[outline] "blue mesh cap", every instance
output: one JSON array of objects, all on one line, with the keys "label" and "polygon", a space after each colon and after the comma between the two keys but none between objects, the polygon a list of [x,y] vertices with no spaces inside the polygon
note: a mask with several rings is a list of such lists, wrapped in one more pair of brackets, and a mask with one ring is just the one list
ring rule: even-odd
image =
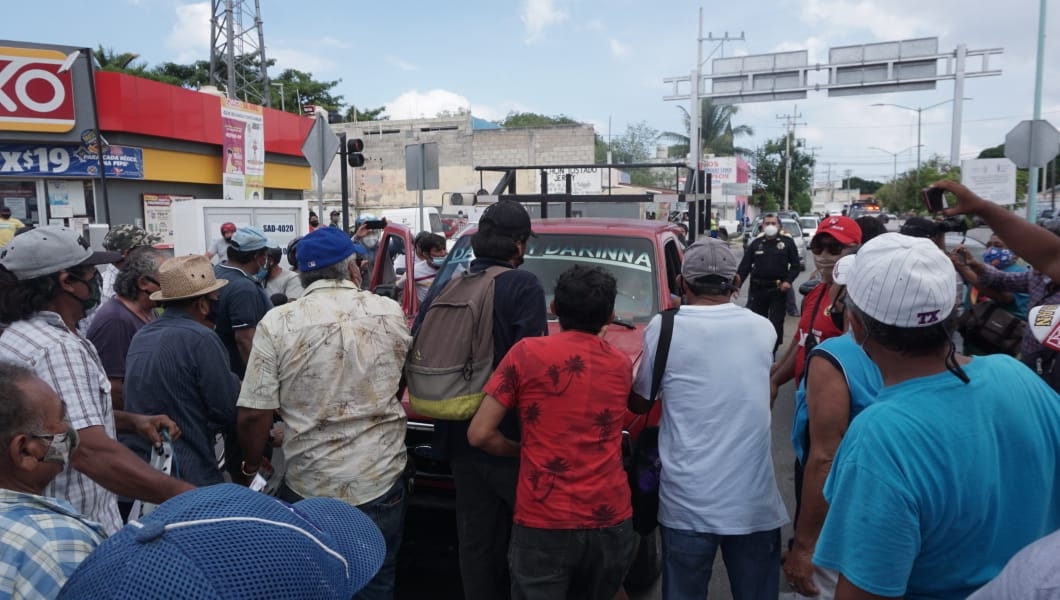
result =
[{"label": "blue mesh cap", "polygon": [[263,232],[259,228],[251,226],[238,228],[233,235],[230,242],[233,247],[240,251],[251,252],[267,248],[270,242]]},{"label": "blue mesh cap", "polygon": [[165,502],[139,522],[132,522],[101,544],[78,568],[60,592],[59,598],[139,599],[168,597],[188,600],[213,599],[330,598],[348,600],[369,582],[383,562],[386,550],[382,534],[369,518],[348,503],[329,498],[309,499],[290,505],[236,484],[221,484],[192,490]]}]

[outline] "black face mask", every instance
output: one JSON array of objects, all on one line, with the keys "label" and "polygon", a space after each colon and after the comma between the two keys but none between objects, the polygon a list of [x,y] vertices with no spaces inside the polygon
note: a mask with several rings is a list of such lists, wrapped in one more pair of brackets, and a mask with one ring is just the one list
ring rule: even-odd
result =
[{"label": "black face mask", "polygon": [[842,305],[846,295],[845,292],[836,298],[835,302],[829,307],[828,312],[831,319],[837,330],[841,332],[845,332],[845,326],[844,319],[845,307],[841,310],[836,310],[836,305]]}]

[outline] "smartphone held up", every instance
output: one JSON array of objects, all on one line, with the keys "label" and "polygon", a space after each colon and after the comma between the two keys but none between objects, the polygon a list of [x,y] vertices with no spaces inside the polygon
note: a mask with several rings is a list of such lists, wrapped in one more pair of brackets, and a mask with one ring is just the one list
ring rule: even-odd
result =
[{"label": "smartphone held up", "polygon": [[926,210],[931,213],[940,213],[946,206],[944,199],[944,189],[939,187],[929,187],[921,190],[921,196]]}]

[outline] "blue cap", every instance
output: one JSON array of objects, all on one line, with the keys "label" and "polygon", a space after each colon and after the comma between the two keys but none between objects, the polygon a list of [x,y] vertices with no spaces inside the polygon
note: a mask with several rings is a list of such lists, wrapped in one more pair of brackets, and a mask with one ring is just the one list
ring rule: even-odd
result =
[{"label": "blue cap", "polygon": [[378,527],[363,513],[349,504],[333,498],[312,498],[290,505],[236,484],[221,484],[194,489],[169,500],[138,522],[134,521],[103,542],[78,568],[61,591],[59,598],[129,599],[140,598],[315,598],[348,600],[370,581],[383,562],[387,547]]},{"label": "blue cap", "polygon": [[234,248],[240,251],[248,252],[260,250],[266,248],[269,244],[269,240],[261,230],[256,227],[249,226],[238,228],[231,238],[230,242]]},{"label": "blue cap", "polygon": [[358,252],[357,246],[346,233],[336,228],[320,228],[308,234],[299,241],[297,248],[298,269],[302,272],[309,272],[333,265]]}]

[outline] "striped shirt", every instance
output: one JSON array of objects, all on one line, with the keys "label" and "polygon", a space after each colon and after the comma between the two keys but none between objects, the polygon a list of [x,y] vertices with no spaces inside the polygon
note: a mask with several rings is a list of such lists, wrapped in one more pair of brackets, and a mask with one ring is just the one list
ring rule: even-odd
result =
[{"label": "striped shirt", "polygon": [[[90,342],[68,329],[58,313],[41,311],[24,320],[13,322],[0,336],[0,356],[3,360],[22,364],[31,369],[56,391],[65,404],[70,422],[78,430],[100,425],[111,439],[115,439],[115,424],[110,393],[110,383],[95,349]],[[115,495],[68,464],[45,490],[47,496],[65,499],[82,514],[102,524],[107,532],[112,534],[122,526]]]},{"label": "striped shirt", "polygon": [[[1055,304],[1060,302],[1060,287],[1054,285],[1051,279],[1039,271],[1031,269],[1020,272],[1006,272],[987,264],[984,272],[979,275],[980,286],[984,288],[993,289],[1017,293],[1028,293],[1027,308],[1047,304]],[[1029,327],[1025,329],[1019,348],[1021,357],[1027,357],[1042,350],[1042,346],[1033,335],[1033,331]]]},{"label": "striped shirt", "polygon": [[62,500],[0,488],[0,598],[55,598],[66,581],[78,566],[106,537],[102,526],[83,517],[69,504]]}]

